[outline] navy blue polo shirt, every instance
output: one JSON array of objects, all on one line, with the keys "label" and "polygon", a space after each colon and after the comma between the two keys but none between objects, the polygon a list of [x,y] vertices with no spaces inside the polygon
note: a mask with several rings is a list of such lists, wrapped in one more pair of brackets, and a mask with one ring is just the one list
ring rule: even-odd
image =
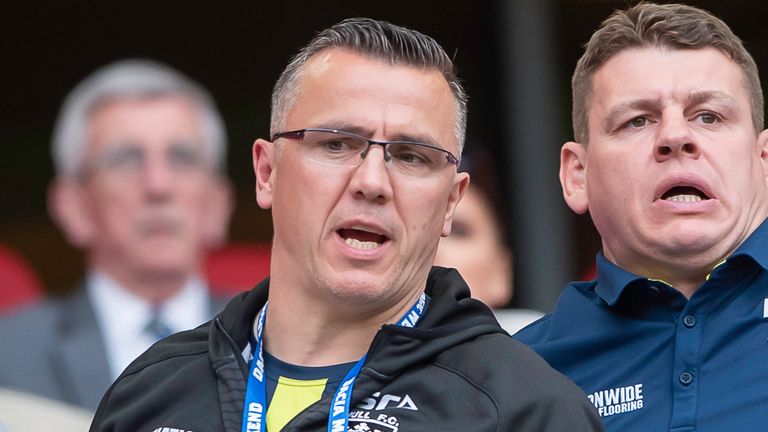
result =
[{"label": "navy blue polo shirt", "polygon": [[768,222],[764,222],[728,259],[714,268],[703,285],[688,299],[672,287],[661,281],[648,279],[626,271],[609,262],[601,253],[597,259],[598,278],[594,281],[570,283],[564,290],[554,311],[516,334],[516,339],[530,346],[558,370],[570,378],[584,390],[597,409],[608,430],[614,432],[695,431],[699,432],[750,431],[768,431]]}]

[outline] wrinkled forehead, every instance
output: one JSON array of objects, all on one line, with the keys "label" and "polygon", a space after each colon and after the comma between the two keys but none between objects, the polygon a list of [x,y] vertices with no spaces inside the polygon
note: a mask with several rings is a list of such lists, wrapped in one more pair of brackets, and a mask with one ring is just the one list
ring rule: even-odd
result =
[{"label": "wrinkled forehead", "polygon": [[343,129],[352,127],[354,132],[372,137],[378,132],[381,139],[404,139],[399,135],[432,136],[428,141],[456,152],[457,146],[453,126],[455,120],[454,97],[447,82],[440,71],[406,65],[392,64],[387,61],[343,50],[326,50],[315,55],[309,59],[297,84],[300,88],[292,105],[286,115],[286,128],[323,127]]},{"label": "wrinkled forehead", "polygon": [[740,67],[723,52],[714,48],[682,49],[659,47],[642,47],[623,50],[614,55],[601,65],[593,74],[590,109],[591,114],[608,104],[625,103],[632,100],[658,101],[671,98],[693,102],[700,100],[702,95],[708,94],[733,100],[747,109],[750,104],[749,91],[745,75]]}]

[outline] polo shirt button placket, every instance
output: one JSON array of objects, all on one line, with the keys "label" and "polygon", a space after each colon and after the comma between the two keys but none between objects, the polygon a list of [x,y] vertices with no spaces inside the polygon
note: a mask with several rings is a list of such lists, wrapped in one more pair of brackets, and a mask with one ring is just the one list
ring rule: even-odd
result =
[{"label": "polo shirt button placket", "polygon": [[696,324],[696,320],[694,316],[690,315],[686,315],[683,319],[683,323],[685,327],[689,328],[693,328]]},{"label": "polo shirt button placket", "polygon": [[679,379],[679,380],[682,385],[686,386],[690,385],[693,380],[693,375],[688,372],[684,372],[680,374]]}]

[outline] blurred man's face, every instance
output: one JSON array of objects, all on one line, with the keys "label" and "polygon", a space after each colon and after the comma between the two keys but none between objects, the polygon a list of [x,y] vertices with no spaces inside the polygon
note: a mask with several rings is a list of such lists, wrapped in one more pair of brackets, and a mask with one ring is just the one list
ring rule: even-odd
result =
[{"label": "blurred man's face", "polygon": [[568,204],[578,212],[589,211],[602,238],[606,256],[620,266],[640,274],[667,280],[682,279],[702,280],[711,267],[732,252],[766,217],[768,206],[766,133],[756,134],[751,117],[750,102],[743,75],[739,67],[721,52],[711,48],[690,50],[643,48],[622,51],[600,67],[593,78],[593,97],[589,114],[589,143],[585,146],[569,142],[563,147],[561,175]]},{"label": "blurred man's face", "polygon": [[214,172],[212,162],[205,158],[198,110],[189,100],[180,97],[163,96],[150,98],[116,100],[101,105],[90,117],[88,146],[85,153],[82,179],[76,195],[85,223],[78,242],[89,251],[90,264],[120,279],[143,277],[191,275],[196,272],[205,248],[221,240],[226,229],[228,211],[225,186]]},{"label": "blurred man's face", "polygon": [[[382,147],[374,144],[357,167],[339,167],[318,163],[308,156],[309,143],[298,140],[280,139],[275,143],[256,141],[254,162],[259,182],[257,196],[260,206],[272,209],[275,232],[272,262],[273,282],[281,278],[286,289],[302,289],[304,297],[385,309],[423,289],[426,277],[434,258],[440,236],[449,232],[454,209],[467,182],[467,173],[456,173],[456,165],[447,165],[424,177],[403,175],[391,164],[386,164]],[[457,154],[458,144],[454,132],[455,100],[444,77],[437,71],[390,64],[340,50],[330,50],[316,55],[306,64],[301,80],[301,90],[286,119],[286,131],[311,127],[341,129],[375,140],[409,140],[431,144]],[[346,144],[334,141],[324,144],[330,152]],[[419,156],[399,155],[403,159],[418,165]],[[277,156],[278,144],[283,151]]]}]

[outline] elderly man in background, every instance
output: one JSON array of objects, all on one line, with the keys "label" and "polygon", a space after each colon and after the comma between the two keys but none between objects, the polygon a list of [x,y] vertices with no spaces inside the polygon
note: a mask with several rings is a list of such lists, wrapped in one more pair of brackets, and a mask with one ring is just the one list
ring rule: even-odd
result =
[{"label": "elderly man in background", "polygon": [[134,358],[163,336],[196,326],[210,318],[222,306],[222,299],[212,299],[200,270],[205,250],[224,241],[231,209],[231,190],[224,173],[226,138],[223,123],[210,96],[203,88],[169,67],[149,61],[128,59],[96,71],[75,88],[64,102],[54,132],[52,152],[57,175],[50,188],[49,207],[52,216],[71,244],[86,251],[88,268],[83,285],[67,298],[46,301],[0,320],[0,386],[21,390],[94,410],[107,387]]}]

